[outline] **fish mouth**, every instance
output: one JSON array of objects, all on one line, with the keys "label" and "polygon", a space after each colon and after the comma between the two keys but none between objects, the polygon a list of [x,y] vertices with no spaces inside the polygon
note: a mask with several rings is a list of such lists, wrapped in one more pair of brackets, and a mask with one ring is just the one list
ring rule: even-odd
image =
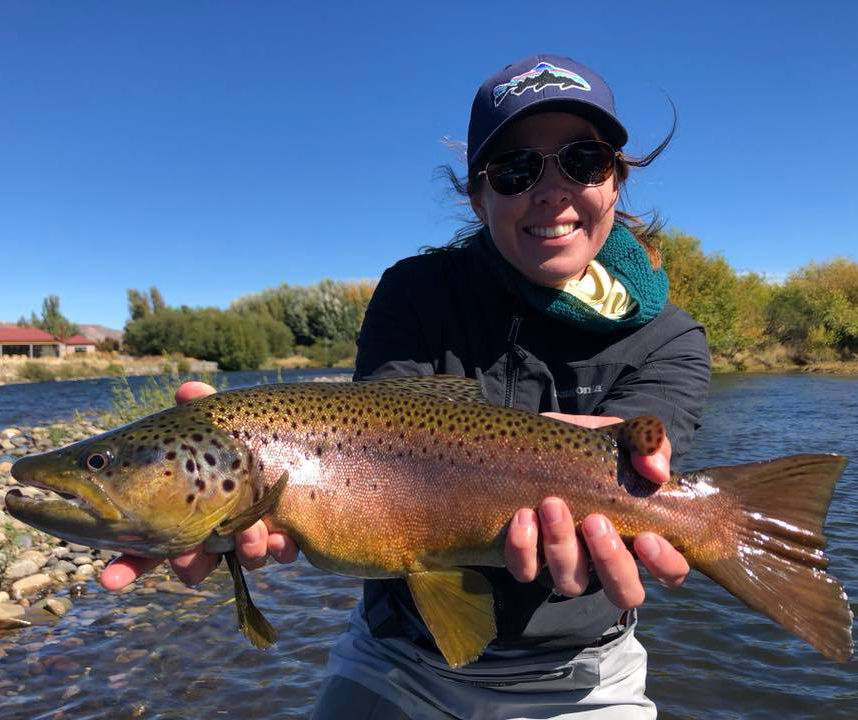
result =
[{"label": "fish mouth", "polygon": [[72,505],[85,511],[95,518],[105,520],[121,520],[124,515],[101,487],[90,479],[81,477],[78,473],[71,474],[62,470],[53,472],[44,465],[43,456],[29,456],[18,459],[12,466],[11,475],[19,484],[55,492]]},{"label": "fish mouth", "polygon": [[62,472],[55,474],[37,469],[36,456],[20,458],[13,466],[12,475],[20,484],[56,493],[59,497],[49,498],[29,498],[16,488],[9,489],[5,497],[6,510],[16,519],[45,532],[75,543],[144,556],[161,556],[165,547],[165,538],[154,536],[151,529],[124,515],[97,484],[85,478],[70,477]]}]

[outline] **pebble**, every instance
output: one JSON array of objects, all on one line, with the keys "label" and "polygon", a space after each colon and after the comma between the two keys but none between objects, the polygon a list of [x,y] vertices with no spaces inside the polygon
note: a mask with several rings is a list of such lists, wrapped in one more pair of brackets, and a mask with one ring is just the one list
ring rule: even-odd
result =
[{"label": "pebble", "polygon": [[179,594],[198,595],[199,591],[190,588],[180,582],[167,580],[159,582],[154,586],[158,591]]},{"label": "pebble", "polygon": [[84,581],[90,578],[95,574],[95,570],[92,564],[85,564],[79,566],[74,573],[73,580],[80,581]]},{"label": "pebble", "polygon": [[45,602],[45,607],[51,612],[58,617],[63,617],[71,607],[71,602],[64,598],[60,598],[50,597]]},{"label": "pebble", "polygon": [[4,603],[9,602],[10,598],[10,596],[8,592],[4,591],[0,591],[0,603]]},{"label": "pebble", "polygon": [[59,560],[56,564],[56,569],[64,572],[68,574],[74,572],[77,568],[77,566],[70,562],[66,560]]},{"label": "pebble", "polygon": [[0,629],[8,629],[27,626],[29,623],[23,619],[25,612],[24,608],[17,604],[5,602],[0,604]]},{"label": "pebble", "polygon": [[8,461],[3,461],[5,462],[0,462],[0,473],[9,473],[12,467],[12,463]]},{"label": "pebble", "polygon": [[48,575],[41,573],[37,573],[18,580],[12,584],[12,596],[17,599],[36,594],[49,588],[52,583],[51,579]]},{"label": "pebble", "polygon": [[144,649],[134,649],[132,650],[125,650],[117,654],[115,661],[121,664],[126,664],[135,660],[139,659],[148,655],[148,651]]},{"label": "pebble", "polygon": [[6,580],[12,582],[36,574],[42,568],[33,560],[28,558],[24,558],[9,564],[6,569],[5,576]]},{"label": "pebble", "polygon": [[92,559],[88,553],[83,555],[76,555],[71,561],[77,566],[79,566],[92,563]]},{"label": "pebble", "polygon": [[69,543],[67,547],[68,547],[69,551],[73,553],[90,553],[91,548],[87,546],[74,543]]},{"label": "pebble", "polygon": [[56,546],[51,551],[53,556],[60,560],[66,559],[71,555],[71,551],[67,547],[63,546]]},{"label": "pebble", "polygon": [[58,584],[66,584],[68,581],[68,574],[60,569],[54,568],[50,571],[49,575],[54,582]]},{"label": "pebble", "polygon": [[79,694],[82,691],[78,685],[70,685],[64,690],[62,695],[62,699],[67,700]]}]

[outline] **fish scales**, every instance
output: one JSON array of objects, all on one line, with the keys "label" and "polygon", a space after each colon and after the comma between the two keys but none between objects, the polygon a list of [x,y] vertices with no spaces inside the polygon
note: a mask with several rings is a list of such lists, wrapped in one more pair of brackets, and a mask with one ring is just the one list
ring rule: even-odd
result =
[{"label": "fish scales", "polygon": [[258,388],[243,396],[219,395],[212,397],[212,423],[244,442],[251,450],[264,485],[271,488],[285,470],[290,476],[272,521],[298,538],[301,548],[325,569],[370,577],[391,577],[423,567],[422,561],[431,558],[439,562],[459,558],[473,564],[503,565],[503,530],[517,507],[538,505],[549,494],[564,498],[579,519],[593,512],[605,512],[627,539],[647,529],[661,533],[681,547],[701,542],[719,528],[719,504],[731,509],[728,499],[700,497],[695,501],[708,512],[688,512],[694,490],[679,488],[677,476],[667,490],[643,499],[628,493],[627,485],[649,494],[654,487],[638,477],[627,463],[618,464],[618,444],[609,432],[587,430],[538,416],[491,406],[460,406],[443,400],[383,389],[370,392],[358,385],[307,384]]},{"label": "fish scales", "polygon": [[59,450],[17,460],[11,472],[18,482],[53,489],[78,499],[37,501],[12,490],[6,495],[7,510],[22,521],[75,542],[147,556],[175,555],[201,543],[212,552],[225,552],[234,581],[239,626],[258,648],[273,643],[274,631],[252,603],[232,548],[232,536],[260,518],[293,536],[311,563],[334,572],[365,577],[405,577],[419,612],[451,667],[473,661],[496,634],[492,587],[472,566],[503,565],[504,533],[518,507],[536,507],[547,495],[565,499],[577,521],[594,512],[606,514],[626,541],[647,530],[661,534],[682,552],[690,564],[833,659],[843,661],[852,656],[852,614],[841,584],[825,572],[823,525],[835,484],[847,461],[842,456],[815,454],[674,474],[660,490],[635,472],[628,453],[652,454],[665,434],[656,418],[636,418],[606,429],[590,430],[518,410],[491,406],[481,397],[477,381],[436,375],[348,384],[288,384],[218,393]]}]

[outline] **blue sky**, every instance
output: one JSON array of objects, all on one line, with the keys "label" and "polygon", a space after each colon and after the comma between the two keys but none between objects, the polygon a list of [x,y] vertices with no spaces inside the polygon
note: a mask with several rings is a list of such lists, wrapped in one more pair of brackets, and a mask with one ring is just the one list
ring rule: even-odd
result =
[{"label": "blue sky", "polygon": [[376,277],[397,259],[449,239],[461,213],[433,169],[456,158],[440,139],[465,140],[470,104],[478,84],[506,63],[539,51],[569,55],[600,71],[614,88],[619,114],[631,133],[628,151],[644,152],[661,140],[671,122],[667,93],[678,107],[680,128],[670,148],[653,166],[636,174],[629,187],[632,210],[660,209],[670,226],[698,236],[707,252],[721,252],[734,268],[783,275],[806,263],[842,256],[858,259],[856,141],[858,137],[858,55],[853,44],[858,11],[852,2],[586,3],[431,2],[427,3],[167,2],[45,2],[2,0],[0,18],[0,321],[10,322],[39,308],[46,294],[60,295],[62,311],[74,321],[121,327],[127,318],[125,289],[158,286],[170,305],[227,306],[232,299],[283,283],[312,284],[325,277],[353,280]]}]

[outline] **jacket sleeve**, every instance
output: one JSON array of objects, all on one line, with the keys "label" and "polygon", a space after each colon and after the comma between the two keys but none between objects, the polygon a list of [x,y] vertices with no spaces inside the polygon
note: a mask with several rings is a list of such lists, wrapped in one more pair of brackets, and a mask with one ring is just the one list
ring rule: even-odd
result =
[{"label": "jacket sleeve", "polygon": [[643,365],[620,376],[595,410],[595,414],[615,416],[628,419],[641,415],[655,415],[663,421],[672,446],[672,458],[677,459],[689,449],[695,431],[699,428],[707,397],[710,377],[710,357],[703,328],[697,325],[674,338],[650,354]]},{"label": "jacket sleeve", "polygon": [[405,262],[400,262],[384,272],[369,302],[358,337],[354,380],[403,376],[428,375],[435,374],[435,368],[427,342],[424,323],[415,308],[413,297],[415,277],[421,274],[411,272]]}]

